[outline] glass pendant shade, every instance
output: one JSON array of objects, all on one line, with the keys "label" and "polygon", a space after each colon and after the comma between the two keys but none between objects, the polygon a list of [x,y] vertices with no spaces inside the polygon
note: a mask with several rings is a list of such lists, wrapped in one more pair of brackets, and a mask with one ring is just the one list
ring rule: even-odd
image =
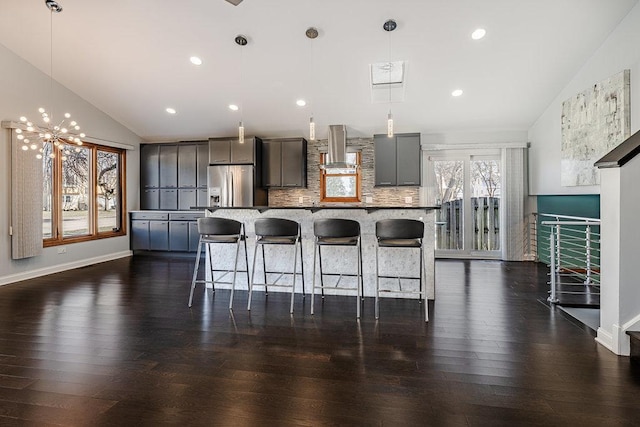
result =
[{"label": "glass pendant shade", "polygon": [[242,144],[244,141],[245,135],[243,123],[242,121],[239,122],[238,133],[238,142]]},{"label": "glass pendant shade", "polygon": [[309,138],[310,140],[314,140],[316,139],[315,130],[315,123],[313,117],[311,117],[309,123]]},{"label": "glass pendant shade", "polygon": [[391,112],[388,113],[387,122],[387,134],[389,138],[393,137],[394,136],[393,119]]}]

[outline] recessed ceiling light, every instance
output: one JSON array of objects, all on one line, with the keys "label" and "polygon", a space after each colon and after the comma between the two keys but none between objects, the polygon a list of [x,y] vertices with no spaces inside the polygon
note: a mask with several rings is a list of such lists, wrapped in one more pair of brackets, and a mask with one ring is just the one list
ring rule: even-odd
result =
[{"label": "recessed ceiling light", "polygon": [[238,111],[239,109],[239,107],[238,106],[234,104],[231,104],[227,107],[231,110],[234,111]]},{"label": "recessed ceiling light", "polygon": [[174,114],[176,114],[176,110],[174,108],[168,107],[167,109],[166,107],[166,112],[173,115]]},{"label": "recessed ceiling light", "polygon": [[456,89],[450,94],[454,97],[458,97],[462,95],[463,94],[463,90],[459,89]]},{"label": "recessed ceiling light", "polygon": [[301,107],[305,106],[306,105],[306,101],[302,99],[298,99],[296,102],[297,105]]},{"label": "recessed ceiling light", "polygon": [[201,65],[202,63],[202,59],[196,56],[191,56],[190,59],[191,63],[195,65]]},{"label": "recessed ceiling light", "polygon": [[479,28],[474,31],[473,31],[471,35],[472,39],[477,40],[479,40],[483,38],[486,34],[486,30],[482,28]]}]

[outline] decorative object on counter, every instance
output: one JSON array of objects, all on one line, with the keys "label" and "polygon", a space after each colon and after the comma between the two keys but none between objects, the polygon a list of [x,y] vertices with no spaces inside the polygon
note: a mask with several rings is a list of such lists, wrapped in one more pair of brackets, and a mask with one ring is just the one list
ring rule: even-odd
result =
[{"label": "decorative object on counter", "polygon": [[[44,124],[39,126],[24,116],[20,117],[20,126],[15,129],[18,139],[23,143],[21,147],[23,151],[37,151],[36,158],[41,159],[45,156],[52,158],[56,158],[56,150],[61,153],[62,160],[66,160],[72,149],[69,144],[76,145],[75,151],[79,152],[80,148],[76,147],[83,144],[82,139],[87,135],[77,132],[81,129],[76,121],[70,120],[71,116],[68,112],[64,114],[62,120],[56,120],[53,113],[53,106],[48,113],[45,108],[40,107],[38,111]],[[58,2],[51,0],[45,0],[45,3],[50,12],[50,103],[54,105],[53,51],[53,14],[62,12],[62,7]]]},{"label": "decorative object on counter", "polygon": [[[245,227],[243,223],[232,219],[209,217],[197,219],[198,231],[200,236],[192,280],[188,306],[191,307],[196,283],[211,283],[215,293],[215,283],[231,284],[231,291],[229,305],[229,309],[232,309],[236,278],[238,271],[247,273],[247,280],[249,280],[247,251]],[[213,264],[213,257],[211,253],[211,244],[232,244],[236,245],[235,256],[235,261],[233,270],[225,269],[214,269]],[[201,252],[203,245],[207,246],[210,259],[209,260],[210,264],[211,280],[197,280],[198,270],[201,256]],[[238,270],[238,261],[240,249],[243,243],[244,246],[246,270]],[[225,282],[220,280],[216,280],[214,276],[215,272],[221,272],[224,274],[218,278],[220,279],[233,271],[232,282]]]},{"label": "decorative object on counter", "polygon": [[[314,303],[316,284],[316,259],[319,263],[320,287],[322,297],[324,300],[324,276],[337,276],[338,280],[331,289],[345,291],[356,291],[357,296],[356,303],[356,316],[359,320],[361,316],[361,308],[364,291],[361,237],[360,223],[356,220],[333,218],[315,219],[313,226],[315,239],[313,269],[313,279],[311,307],[311,314],[314,315]],[[357,274],[333,273],[329,273],[323,272],[321,250],[322,246],[338,247],[343,246],[355,247],[357,254]],[[357,282],[355,287],[339,287],[340,283],[343,277],[357,277]]]},{"label": "decorative object on counter", "polygon": [[[425,290],[423,286],[423,277],[426,277],[426,268],[423,251],[424,224],[422,221],[410,219],[386,219],[377,221],[375,225],[376,245],[376,286],[375,309],[375,318],[379,319],[379,301],[381,292],[397,294],[412,294],[418,296],[418,301],[424,304],[425,314],[425,322],[428,322],[428,303]],[[379,256],[380,248],[400,248],[419,249],[419,276],[392,276],[380,274],[380,265]],[[380,282],[380,278],[387,279],[397,279],[398,283],[398,289],[381,289]],[[419,280],[418,291],[408,290],[403,290],[401,280]]]},{"label": "decorative object on counter", "polygon": [[[264,286],[266,295],[268,295],[268,287],[280,287],[291,288],[291,292],[290,313],[293,314],[296,283],[296,277],[300,274],[302,281],[302,289],[303,299],[305,295],[304,268],[304,260],[302,250],[302,240],[301,227],[299,223],[293,220],[278,218],[261,218],[255,220],[254,225],[256,237],[254,250],[247,309],[251,310],[252,295],[254,286]],[[268,271],[265,256],[265,245],[286,245],[293,246],[293,266],[291,272],[280,272]],[[264,280],[262,284],[255,284],[255,271],[258,249],[259,245],[261,248],[263,267],[263,276]],[[278,284],[283,275],[292,275],[292,284]],[[272,283],[268,282],[268,274],[277,274],[278,276]],[[297,272],[298,251],[300,255],[300,259],[301,273]]]}]

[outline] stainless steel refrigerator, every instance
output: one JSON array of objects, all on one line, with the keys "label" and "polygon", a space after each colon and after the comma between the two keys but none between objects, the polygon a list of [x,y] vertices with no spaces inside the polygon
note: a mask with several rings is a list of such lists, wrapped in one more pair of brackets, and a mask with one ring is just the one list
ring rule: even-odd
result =
[{"label": "stainless steel refrigerator", "polygon": [[256,186],[256,173],[254,165],[220,165],[220,166],[208,166],[208,184],[209,206],[216,207],[248,207],[266,204],[266,191]]}]

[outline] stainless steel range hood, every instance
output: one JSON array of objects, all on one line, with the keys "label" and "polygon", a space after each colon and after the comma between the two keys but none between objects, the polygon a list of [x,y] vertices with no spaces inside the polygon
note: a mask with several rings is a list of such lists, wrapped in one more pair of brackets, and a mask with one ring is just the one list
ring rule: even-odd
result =
[{"label": "stainless steel range hood", "polygon": [[328,135],[328,151],[327,160],[325,164],[320,167],[325,168],[353,168],[357,166],[347,162],[346,157],[347,150],[346,145],[347,140],[346,135],[346,125],[330,125]]}]

